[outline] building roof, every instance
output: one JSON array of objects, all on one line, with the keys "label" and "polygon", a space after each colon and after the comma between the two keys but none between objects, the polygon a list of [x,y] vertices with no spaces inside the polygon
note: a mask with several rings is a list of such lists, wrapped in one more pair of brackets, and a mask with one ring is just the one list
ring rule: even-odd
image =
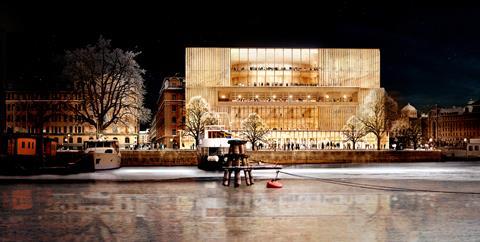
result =
[{"label": "building roof", "polygon": [[471,112],[476,113],[480,113],[480,99],[476,101],[469,105],[469,106],[473,107],[472,108]]},{"label": "building roof", "polygon": [[409,103],[401,109],[401,114],[410,118],[416,118],[417,116],[417,112],[416,108],[411,105]]}]

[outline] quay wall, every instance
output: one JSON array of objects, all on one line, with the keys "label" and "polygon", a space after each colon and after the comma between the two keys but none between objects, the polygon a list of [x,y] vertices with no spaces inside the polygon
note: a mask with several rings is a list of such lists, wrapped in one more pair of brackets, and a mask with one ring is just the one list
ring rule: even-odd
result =
[{"label": "quay wall", "polygon": [[[324,150],[314,151],[310,150],[306,151],[274,151],[269,150],[265,151],[246,151],[249,156],[249,161],[260,161],[268,163],[274,163],[286,165],[295,164],[317,164],[340,163],[376,163],[423,162],[438,162],[442,161],[442,156],[440,151],[397,151],[383,150],[379,151],[369,150],[353,151],[355,150]],[[156,150],[154,151],[122,151],[122,166],[197,166],[197,152],[192,150]]]}]

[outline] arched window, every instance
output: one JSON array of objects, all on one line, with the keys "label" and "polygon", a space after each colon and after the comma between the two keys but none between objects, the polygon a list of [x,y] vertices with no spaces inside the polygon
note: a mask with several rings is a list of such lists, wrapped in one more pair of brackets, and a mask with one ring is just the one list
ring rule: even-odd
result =
[{"label": "arched window", "polygon": [[81,143],[80,144],[82,143],[82,138],[80,137],[77,138],[77,143]]},{"label": "arched window", "polygon": [[116,137],[114,137],[113,140],[118,140],[118,138]]},{"label": "arched window", "polygon": [[73,143],[73,137],[70,137],[69,139],[69,143]]},{"label": "arched window", "polygon": [[94,140],[94,138],[93,137],[89,137],[89,140]]},{"label": "arched window", "polygon": [[125,143],[130,143],[130,141],[129,137],[126,137],[125,139]]}]

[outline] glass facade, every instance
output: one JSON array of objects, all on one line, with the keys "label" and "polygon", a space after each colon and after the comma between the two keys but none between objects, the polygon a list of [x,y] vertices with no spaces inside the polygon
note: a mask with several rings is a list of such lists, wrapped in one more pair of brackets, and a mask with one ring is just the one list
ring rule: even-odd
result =
[{"label": "glass facade", "polygon": [[[318,148],[328,143],[330,148],[333,143],[340,148],[346,147],[341,131],[347,120],[358,112],[358,108],[369,91],[373,89],[380,89],[380,54],[378,49],[300,49],[278,48],[186,48],[186,103],[192,96],[201,96],[208,101],[212,110],[220,114],[221,123],[233,131],[239,131],[241,122],[251,113],[258,113],[272,130],[269,144],[287,144],[291,143],[302,144],[304,148]],[[367,137],[365,142],[360,144],[363,148],[375,143],[374,137]]]}]

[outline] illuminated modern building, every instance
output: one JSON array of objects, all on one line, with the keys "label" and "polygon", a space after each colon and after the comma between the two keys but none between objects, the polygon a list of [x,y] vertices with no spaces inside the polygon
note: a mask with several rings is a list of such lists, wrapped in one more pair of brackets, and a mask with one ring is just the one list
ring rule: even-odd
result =
[{"label": "illuminated modern building", "polygon": [[[280,148],[289,143],[299,144],[306,148],[318,148],[328,143],[343,148],[345,141],[341,131],[349,117],[357,114],[369,91],[380,91],[380,51],[376,49],[299,49],[277,48],[186,48],[186,103],[194,96],[201,96],[207,100],[212,110],[220,115],[221,123],[234,132],[240,130],[241,122],[250,113],[258,113],[272,130],[268,138],[270,144],[275,144]],[[373,148],[376,140],[370,134],[360,146]],[[384,137],[382,145],[389,141]]]},{"label": "illuminated modern building", "polygon": [[[87,140],[92,140],[96,138],[96,130],[93,126],[82,121],[80,117],[68,112],[65,107],[67,102],[78,102],[73,93],[66,91],[37,92],[33,91],[6,91],[6,97],[7,117],[6,121],[7,131],[14,133],[22,133],[43,134],[56,140],[59,144],[68,143],[82,143]],[[108,139],[115,139],[119,141],[120,147],[132,147],[137,144],[137,140],[139,128],[139,123],[138,118],[128,115],[120,122],[111,125],[103,132],[103,138]]]}]

